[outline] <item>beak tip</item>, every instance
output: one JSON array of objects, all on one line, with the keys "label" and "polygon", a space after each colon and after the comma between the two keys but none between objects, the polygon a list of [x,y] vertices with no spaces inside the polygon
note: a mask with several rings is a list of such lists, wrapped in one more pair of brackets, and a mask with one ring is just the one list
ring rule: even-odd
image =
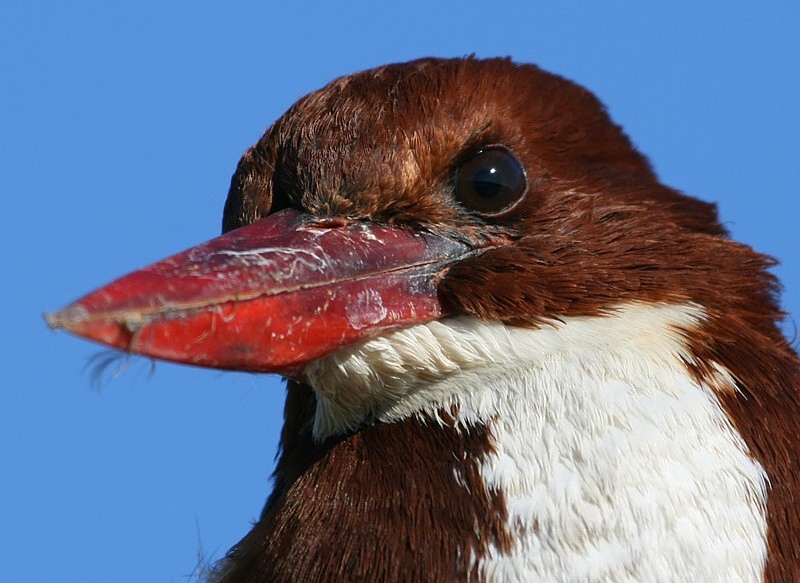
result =
[{"label": "beak tip", "polygon": [[89,312],[81,306],[73,304],[57,311],[44,313],[43,317],[48,326],[53,330],[65,329],[69,331],[90,317]]},{"label": "beak tip", "polygon": [[43,314],[43,318],[52,331],[64,330],[72,334],[115,348],[124,350],[129,348],[133,334],[125,324],[111,319],[98,318],[79,302],[70,305],[60,310]]},{"label": "beak tip", "polygon": [[59,312],[46,312],[41,315],[47,325],[51,330],[56,330],[60,328],[59,316]]}]

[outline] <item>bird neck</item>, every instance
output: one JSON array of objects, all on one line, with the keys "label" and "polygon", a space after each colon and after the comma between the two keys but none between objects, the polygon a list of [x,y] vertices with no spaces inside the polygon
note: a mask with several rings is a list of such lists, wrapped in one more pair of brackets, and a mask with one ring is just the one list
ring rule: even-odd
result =
[{"label": "bird neck", "polygon": [[[730,422],[715,395],[719,387],[735,388],[730,374],[717,363],[706,363],[713,387],[692,375],[687,364],[695,364],[685,338],[704,323],[705,314],[696,306],[630,304],[600,317],[570,317],[529,330],[464,318],[444,320],[391,333],[319,360],[307,372],[317,398],[314,417],[293,441],[284,434],[284,451],[273,496],[259,524],[239,548],[258,548],[262,568],[307,562],[305,574],[313,581],[327,568],[339,569],[343,580],[361,573],[368,579],[394,580],[463,578],[471,575],[492,580],[605,579],[755,580],[761,577],[766,560],[766,475]],[[278,571],[269,571],[269,580],[280,580]]]}]

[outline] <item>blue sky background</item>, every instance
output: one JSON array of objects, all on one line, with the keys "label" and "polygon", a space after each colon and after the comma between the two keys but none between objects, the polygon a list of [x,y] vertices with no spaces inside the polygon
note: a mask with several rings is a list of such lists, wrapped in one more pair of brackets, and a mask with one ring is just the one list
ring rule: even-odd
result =
[{"label": "blue sky background", "polygon": [[108,353],[94,345],[47,329],[41,315],[124,273],[217,235],[229,178],[241,153],[296,99],[337,76],[368,67],[425,56],[508,55],[574,78],[597,93],[670,185],[720,204],[722,216],[735,237],[783,260],[776,271],[787,286],[783,304],[796,320],[800,314],[800,253],[797,238],[800,202],[800,2],[659,3],[605,2],[439,2],[350,2],[339,7],[319,2],[143,2],[5,2],[0,9],[0,189],[5,210],[0,236],[4,251],[0,290],[5,323],[0,345],[0,581],[177,582],[189,580],[199,561],[218,558],[247,531],[266,498],[281,418],[283,390],[277,377],[215,372],[136,359],[115,361],[94,385],[93,372]]}]

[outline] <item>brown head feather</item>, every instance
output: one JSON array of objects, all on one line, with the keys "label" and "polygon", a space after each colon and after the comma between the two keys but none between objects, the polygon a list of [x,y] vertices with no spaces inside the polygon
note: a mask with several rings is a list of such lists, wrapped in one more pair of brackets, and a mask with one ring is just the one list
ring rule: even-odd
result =
[{"label": "brown head feather", "polygon": [[[298,101],[243,158],[232,181],[222,226],[227,231],[288,206],[300,207],[316,215],[361,218],[444,231],[470,242],[501,234],[516,241],[454,265],[439,286],[455,312],[535,328],[544,318],[603,314],[624,301],[693,302],[704,307],[710,318],[689,340],[697,362],[687,364],[696,376],[712,383],[712,372],[702,363],[719,362],[734,374],[738,391],[720,390],[719,399],[753,455],[770,477],[767,580],[800,580],[800,513],[795,496],[800,490],[800,468],[797,455],[800,373],[797,357],[777,327],[782,316],[776,300],[777,282],[767,271],[773,260],[727,238],[714,207],[660,184],[648,163],[589,91],[531,65],[468,58],[449,60],[429,59],[384,67],[344,77]],[[307,386],[290,383],[274,491],[258,524],[221,566],[219,581],[326,580],[449,580],[466,576],[465,548],[479,556],[490,539],[508,544],[502,524],[503,500],[476,495],[482,488],[457,488],[454,471],[477,481],[475,463],[492,449],[480,426],[469,432],[416,420],[390,425],[377,424],[321,444],[310,438],[315,396]],[[453,199],[453,175],[458,163],[484,146],[504,144],[523,162],[530,186],[526,199],[505,216],[487,221],[468,212]],[[457,534],[443,541],[444,527]]]}]

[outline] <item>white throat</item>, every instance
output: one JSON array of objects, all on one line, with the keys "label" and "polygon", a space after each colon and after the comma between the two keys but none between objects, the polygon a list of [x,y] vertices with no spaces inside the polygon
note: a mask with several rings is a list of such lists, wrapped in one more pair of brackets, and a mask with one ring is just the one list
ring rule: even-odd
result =
[{"label": "white throat", "polygon": [[[685,365],[693,360],[683,336],[699,326],[706,315],[697,305],[634,304],[622,306],[602,317],[568,317],[531,330],[463,318],[446,319],[397,331],[347,348],[310,364],[305,372],[318,397],[314,435],[320,440],[372,420],[392,422],[416,415],[436,416],[437,411],[455,404],[460,425],[485,424],[494,440],[495,452],[480,462],[485,488],[503,491],[516,544],[509,555],[492,546],[487,557],[473,558],[489,580],[629,581],[759,581],[766,561],[766,475],[728,419],[712,389],[691,377]],[[729,373],[715,364],[718,375],[712,382],[717,390],[737,390]]]}]

